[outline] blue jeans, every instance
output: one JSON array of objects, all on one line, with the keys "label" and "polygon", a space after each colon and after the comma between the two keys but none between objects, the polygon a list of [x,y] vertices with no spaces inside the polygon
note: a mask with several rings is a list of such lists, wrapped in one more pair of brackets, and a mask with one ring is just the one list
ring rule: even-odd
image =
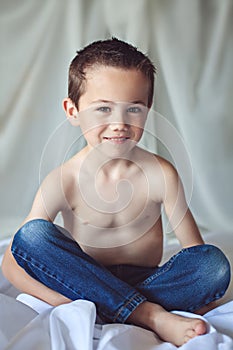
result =
[{"label": "blue jeans", "polygon": [[67,232],[52,223],[42,219],[37,219],[26,223],[15,235],[12,245],[12,254],[19,265],[31,276],[45,285],[72,300],[83,299],[94,302],[99,315],[104,321],[124,323],[137,306],[146,300],[159,304],[169,311],[173,310],[194,311],[211,302],[223,296],[230,282],[230,266],[226,257],[217,247],[210,245],[200,245],[182,249],[161,267],[145,267],[129,265],[119,265],[103,266],[83,251]]}]

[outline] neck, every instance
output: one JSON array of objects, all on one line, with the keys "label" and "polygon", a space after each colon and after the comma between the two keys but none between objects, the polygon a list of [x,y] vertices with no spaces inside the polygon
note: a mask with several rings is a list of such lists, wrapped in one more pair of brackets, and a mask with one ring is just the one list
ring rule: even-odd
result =
[{"label": "neck", "polygon": [[125,155],[114,157],[113,158],[97,149],[91,149],[87,146],[86,148],[85,157],[83,161],[83,165],[85,170],[92,173],[94,177],[98,173],[102,173],[106,178],[113,179],[118,179],[124,176],[125,172],[129,170],[133,165],[136,161],[135,154],[135,149],[133,149]]}]

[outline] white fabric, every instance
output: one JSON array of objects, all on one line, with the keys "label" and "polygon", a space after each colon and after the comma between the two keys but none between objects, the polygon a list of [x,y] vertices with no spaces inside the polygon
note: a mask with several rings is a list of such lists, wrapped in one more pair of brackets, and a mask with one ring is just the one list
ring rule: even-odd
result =
[{"label": "white fabric", "polygon": [[[61,105],[61,99],[67,95],[67,74],[68,66],[77,49],[94,40],[114,36],[131,42],[148,54],[158,67],[154,108],[172,122],[182,137],[189,155],[193,173],[193,193],[191,207],[202,231],[232,232],[233,220],[233,186],[231,186],[233,169],[233,125],[232,110],[233,72],[232,68],[233,54],[232,26],[233,4],[232,0],[207,0],[203,1],[183,0],[156,0],[152,1],[132,0],[69,0],[65,1],[47,0],[42,1],[34,0],[0,0],[0,72],[2,85],[0,91],[0,181],[1,185],[0,208],[0,236],[11,235],[27,214],[31,206],[32,200],[41,180],[51,170],[83,146],[83,141],[79,136],[79,130],[63,124],[64,116]],[[166,157],[172,158],[168,151],[170,143],[169,137],[163,145],[154,138],[155,130],[160,131],[154,119],[150,124],[151,138],[147,132],[142,143],[152,151],[157,151]],[[180,174],[185,181],[185,168]],[[184,183],[185,187],[191,184]]]},{"label": "white fabric", "polygon": [[[135,326],[119,324],[109,324],[103,325],[95,324],[96,318],[96,313],[94,304],[90,302],[81,300],[77,300],[69,304],[62,305],[55,308],[49,308],[33,318],[13,335],[11,339],[7,339],[4,333],[0,331],[0,342],[2,345],[1,349],[8,350],[22,349],[27,350],[36,348],[56,350],[128,350],[132,349],[137,350],[167,350],[178,349],[173,345],[167,342],[163,342],[152,332]],[[233,301],[226,304],[213,310],[202,318],[208,323],[208,331],[205,335],[194,338],[184,345],[179,348],[183,350],[195,350],[199,349],[218,350],[233,350]],[[8,308],[9,314],[15,311],[15,306],[11,300],[12,305],[8,304]],[[196,315],[188,313],[176,312],[182,316],[197,317]],[[21,304],[22,314],[30,313],[28,309],[23,310],[23,304]],[[12,324],[8,324],[6,315],[5,317],[5,327],[12,327]],[[39,301],[37,299],[36,303],[38,308]],[[23,299],[27,300],[25,294]],[[18,320],[14,322],[17,324]]]}]

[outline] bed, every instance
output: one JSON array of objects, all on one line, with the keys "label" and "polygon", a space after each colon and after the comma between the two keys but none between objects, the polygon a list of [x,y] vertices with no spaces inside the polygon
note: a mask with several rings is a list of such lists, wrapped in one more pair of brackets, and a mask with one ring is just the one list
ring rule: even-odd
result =
[{"label": "bed", "polygon": [[[49,349],[56,350],[151,350],[168,350],[177,349],[174,345],[162,341],[152,332],[136,326],[117,324],[102,324],[96,315],[95,305],[87,301],[79,300],[55,308],[31,296],[18,292],[0,273],[0,302],[1,306],[0,319],[0,350],[7,350],[45,350]],[[186,350],[233,350],[233,283],[231,283],[229,289],[218,307],[203,316],[204,320],[208,323],[208,334],[194,338],[179,349]],[[230,234],[209,233],[205,235],[205,242],[218,245],[226,253],[233,267],[233,249],[232,238]],[[174,241],[165,245],[164,260],[180,249]],[[1,258],[8,243],[8,239],[0,241],[0,256]],[[183,315],[196,316],[190,313],[178,312]]]}]

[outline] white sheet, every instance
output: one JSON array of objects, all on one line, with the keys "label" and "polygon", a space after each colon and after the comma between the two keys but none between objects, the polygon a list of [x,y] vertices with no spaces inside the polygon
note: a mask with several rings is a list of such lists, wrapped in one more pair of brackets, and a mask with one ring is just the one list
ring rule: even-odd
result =
[{"label": "white sheet", "polygon": [[[95,323],[96,319],[96,314],[95,305],[91,302],[80,300],[75,301],[69,304],[59,306],[55,308],[50,307],[46,309],[43,301],[41,304],[43,310],[40,314],[34,315],[29,315],[33,311],[25,305],[12,298],[6,297],[5,303],[8,307],[9,315],[20,310],[23,315],[28,315],[32,320],[30,321],[20,329],[9,339],[2,333],[0,333],[0,339],[1,349],[8,350],[30,349],[75,350],[173,350],[177,348],[174,345],[160,341],[154,333],[139,327],[129,325],[113,324],[100,325]],[[214,309],[203,317],[209,325],[209,329],[208,333],[202,336],[196,337],[180,348],[183,350],[233,350],[233,301]],[[40,302],[34,298],[30,298],[29,303],[36,303],[38,309]],[[182,315],[192,317],[198,316],[188,313],[178,312]],[[15,324],[22,322],[19,318],[13,323]],[[5,324],[7,324],[7,317],[5,317]],[[24,296],[21,300],[26,300]]]}]

